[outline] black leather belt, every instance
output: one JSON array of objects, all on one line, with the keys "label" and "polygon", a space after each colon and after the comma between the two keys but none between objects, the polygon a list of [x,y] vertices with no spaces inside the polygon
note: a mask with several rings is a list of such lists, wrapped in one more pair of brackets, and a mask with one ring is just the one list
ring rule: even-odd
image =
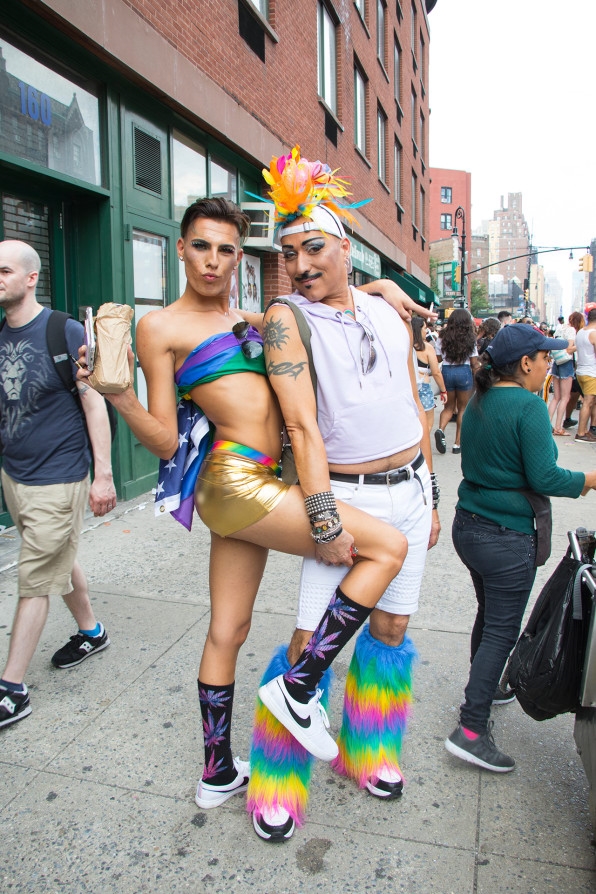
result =
[{"label": "black leather belt", "polygon": [[341,481],[351,483],[359,483],[362,477],[362,484],[370,484],[391,486],[411,479],[414,472],[422,466],[425,460],[423,454],[419,453],[412,463],[402,468],[391,470],[385,472],[365,474],[364,475],[330,472],[330,477],[331,481]]}]

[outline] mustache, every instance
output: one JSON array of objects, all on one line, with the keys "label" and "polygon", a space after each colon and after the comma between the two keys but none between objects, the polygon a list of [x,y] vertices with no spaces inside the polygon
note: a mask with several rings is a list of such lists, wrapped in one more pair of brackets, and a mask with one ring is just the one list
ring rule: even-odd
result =
[{"label": "mustache", "polygon": [[306,280],[311,279],[319,278],[321,275],[321,273],[316,273],[312,274],[312,273],[307,272],[302,274],[296,275],[294,278],[295,282],[302,282]]}]

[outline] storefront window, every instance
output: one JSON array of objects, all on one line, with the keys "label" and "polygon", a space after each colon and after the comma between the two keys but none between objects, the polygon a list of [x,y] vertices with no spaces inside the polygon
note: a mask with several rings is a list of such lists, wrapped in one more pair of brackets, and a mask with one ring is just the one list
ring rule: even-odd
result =
[{"label": "storefront window", "polygon": [[186,208],[197,199],[205,196],[207,191],[206,182],[206,154],[204,148],[190,140],[176,131],[173,138],[173,179],[174,201],[174,219],[180,222]]},{"label": "storefront window", "polygon": [[97,185],[101,184],[100,132],[99,125],[99,101],[97,96],[37,61],[8,42],[0,34],[0,117],[2,124],[0,131],[0,151],[10,154],[50,169]]},{"label": "storefront window", "polygon": [[237,174],[235,168],[216,158],[212,157],[210,161],[210,196],[226,198],[233,202],[237,202]]}]

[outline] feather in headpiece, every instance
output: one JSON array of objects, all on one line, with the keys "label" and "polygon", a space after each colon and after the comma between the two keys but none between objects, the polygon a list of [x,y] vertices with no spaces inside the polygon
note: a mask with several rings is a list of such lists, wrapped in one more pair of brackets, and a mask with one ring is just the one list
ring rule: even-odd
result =
[{"label": "feather in headpiece", "polygon": [[349,183],[335,176],[336,172],[327,165],[319,161],[311,162],[300,157],[300,148],[297,144],[288,155],[272,158],[269,170],[263,169],[264,178],[271,188],[268,193],[275,206],[275,220],[277,227],[282,226],[299,217],[309,218],[316,207],[322,205],[353,225],[357,223],[350,210],[361,206],[371,199],[349,204],[341,204],[337,201],[350,195],[348,189]]}]

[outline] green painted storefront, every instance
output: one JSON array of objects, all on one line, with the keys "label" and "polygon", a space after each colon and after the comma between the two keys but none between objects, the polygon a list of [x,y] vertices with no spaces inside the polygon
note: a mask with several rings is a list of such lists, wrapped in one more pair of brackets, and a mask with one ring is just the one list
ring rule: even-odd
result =
[{"label": "green painted storefront", "polygon": [[[184,275],[175,250],[181,214],[186,205],[201,195],[222,195],[241,202],[260,189],[260,171],[179,114],[130,82],[16,3],[4,9],[0,37],[0,238],[18,238],[32,243],[43,259],[38,295],[40,302],[82,319],[85,307],[113,301],[134,306],[136,321],[146,311],[173,302],[184,288]],[[113,466],[118,497],[127,500],[153,488],[158,461],[143,448],[125,425],[119,425],[113,448]],[[137,370],[139,399],[146,399],[141,370]],[[0,525],[10,521],[1,503]]]}]

